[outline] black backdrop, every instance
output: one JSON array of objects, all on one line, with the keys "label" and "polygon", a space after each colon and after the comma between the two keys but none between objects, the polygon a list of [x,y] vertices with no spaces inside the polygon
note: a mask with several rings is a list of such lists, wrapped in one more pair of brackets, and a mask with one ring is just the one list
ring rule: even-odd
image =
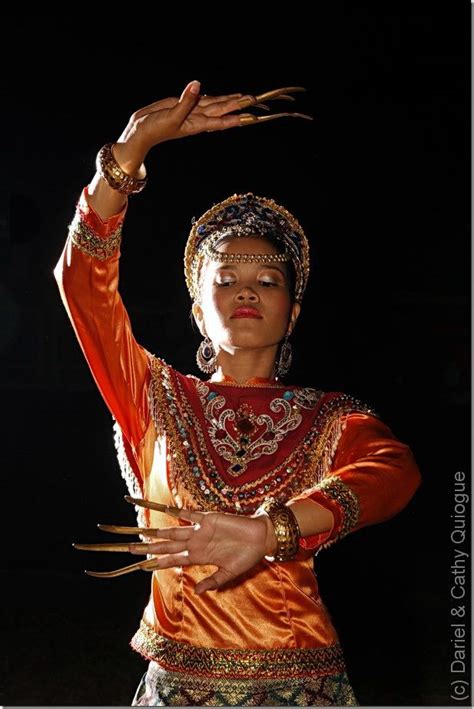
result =
[{"label": "black backdrop", "polygon": [[133,509],[122,500],[126,490],[115,459],[110,416],[95,388],[64,311],[52,276],[81,187],[92,177],[95,153],[102,144],[117,138],[132,111],[162,97],[179,94],[189,80],[200,79],[203,93],[260,92],[288,85],[306,86],[294,109],[313,114],[313,123],[288,119],[162,144],[148,158],[149,183],[143,194],[131,198],[124,239],[120,287],[139,341],[182,371],[198,374],[193,356],[199,340],[189,321],[190,304],[182,272],[183,249],[192,217],[234,192],[250,191],[273,198],[295,213],[311,238],[313,274],[294,336],[293,382],[352,394],[372,404],[399,437],[411,446],[422,471],[423,484],[408,507],[394,519],[359,531],[317,556],[317,571],[323,597],[339,632],[353,686],[361,704],[449,705],[451,648],[450,607],[454,473],[469,465],[469,40],[469,4],[465,2],[438,10],[427,4],[409,3],[394,11],[385,4],[345,3],[326,9],[269,8],[259,22],[250,4],[164,17],[158,7],[127,9],[98,22],[93,8],[73,7],[59,16],[19,14],[5,22],[2,84],[4,129],[0,235],[1,383],[4,420],[1,515],[6,522],[2,558],[2,704],[127,705],[146,664],[127,646],[148,597],[149,577],[141,573],[109,581],[85,577],[82,569],[108,563],[72,549],[72,541],[99,541],[96,522],[133,523]]}]

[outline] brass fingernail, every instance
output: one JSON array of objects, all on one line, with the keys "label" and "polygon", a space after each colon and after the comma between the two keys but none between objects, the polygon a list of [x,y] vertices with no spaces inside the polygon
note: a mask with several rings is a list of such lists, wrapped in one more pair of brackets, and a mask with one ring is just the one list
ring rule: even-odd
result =
[{"label": "brass fingernail", "polygon": [[121,552],[129,552],[129,544],[117,543],[113,543],[83,544],[73,543],[72,545],[75,549],[82,550],[94,551]]},{"label": "brass fingernail", "polygon": [[143,507],[149,509],[161,511],[174,516],[179,516],[180,508],[172,507],[159,503],[153,502],[139,498],[133,498],[129,496],[125,496],[126,501],[137,506]]},{"label": "brass fingernail", "polygon": [[148,528],[136,527],[122,526],[102,524],[98,524],[97,527],[103,531],[108,532],[119,534],[129,534],[134,535],[141,534],[145,536],[156,536],[160,529],[154,528]]},{"label": "brass fingernail", "polygon": [[254,115],[250,114],[243,114],[245,115],[241,115],[239,119],[240,125],[246,125],[257,122],[258,121],[258,117]]},{"label": "brass fingernail", "polygon": [[239,100],[238,103],[239,103],[241,108],[244,108],[253,105],[257,102],[254,96],[245,96]]}]

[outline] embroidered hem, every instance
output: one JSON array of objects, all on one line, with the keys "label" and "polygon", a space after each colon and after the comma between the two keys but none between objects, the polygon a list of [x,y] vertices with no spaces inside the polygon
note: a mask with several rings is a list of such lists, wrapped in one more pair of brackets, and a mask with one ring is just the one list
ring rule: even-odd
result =
[{"label": "embroidered hem", "polygon": [[241,649],[202,647],[176,641],[160,635],[142,620],[139,629],[131,640],[131,647],[145,657],[156,662],[169,671],[193,673],[197,676],[215,679],[219,677],[242,679],[316,677],[341,673],[346,670],[342,649],[338,642],[328,646],[311,648]]}]

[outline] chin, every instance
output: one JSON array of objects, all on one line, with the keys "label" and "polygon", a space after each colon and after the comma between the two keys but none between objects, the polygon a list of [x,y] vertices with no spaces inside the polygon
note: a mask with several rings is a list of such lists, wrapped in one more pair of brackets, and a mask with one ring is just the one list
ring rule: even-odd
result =
[{"label": "chin", "polygon": [[255,334],[248,333],[246,334],[242,333],[238,334],[232,333],[234,334],[219,343],[220,348],[230,352],[234,349],[258,349],[272,346],[278,344],[274,342],[266,340],[260,337],[255,337]]}]

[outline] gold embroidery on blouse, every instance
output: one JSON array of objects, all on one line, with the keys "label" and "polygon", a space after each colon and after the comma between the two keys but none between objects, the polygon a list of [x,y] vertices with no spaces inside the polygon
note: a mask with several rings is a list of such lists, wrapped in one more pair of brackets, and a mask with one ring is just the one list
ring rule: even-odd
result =
[{"label": "gold embroidery on blouse", "polygon": [[328,472],[339,439],[341,427],[333,424],[345,413],[357,411],[375,415],[374,411],[358,400],[343,393],[322,402],[311,428],[283,461],[254,480],[240,485],[228,485],[221,477],[210,455],[200,422],[183,390],[179,376],[172,374],[172,369],[161,359],[150,355],[151,379],[149,394],[151,412],[158,435],[166,435],[170,452],[168,456],[170,479],[173,494],[177,495],[181,484],[199,509],[253,514],[266,498],[273,497],[284,502],[320,482]]},{"label": "gold embroidery on blouse", "polygon": [[146,657],[157,662],[166,669],[185,672],[206,673],[212,676],[223,676],[257,678],[316,676],[341,672],[345,669],[343,653],[338,642],[328,646],[317,648],[238,649],[202,647],[176,641],[159,634],[142,620],[139,628],[131,640],[131,647]]},{"label": "gold embroidery on blouse", "polygon": [[343,511],[343,517],[342,528],[336,535],[320,546],[320,549],[329,547],[334,543],[344,537],[357,525],[360,515],[360,507],[358,497],[351,488],[336,476],[329,476],[317,485],[316,489],[320,491],[324,495],[336,501],[341,507]]},{"label": "gold embroidery on blouse", "polygon": [[[256,415],[251,406],[245,403],[237,409],[225,408],[226,402],[225,397],[214,392],[202,381],[195,385],[203,408],[204,415],[208,423],[208,433],[217,454],[230,463],[226,471],[235,478],[247,470],[248,464],[264,455],[270,455],[276,452],[279,444],[286,436],[288,432],[297,429],[302,421],[299,405],[292,405],[282,397],[274,398],[270,403],[270,410],[277,414],[281,412],[280,420],[274,421],[268,413]],[[292,399],[295,396],[290,392]]]},{"label": "gold embroidery on blouse", "polygon": [[81,251],[100,260],[104,260],[115,254],[121,242],[122,232],[122,223],[106,238],[99,237],[90,226],[86,223],[79,210],[76,210],[76,213],[69,227],[69,235],[72,241],[73,245]]}]

